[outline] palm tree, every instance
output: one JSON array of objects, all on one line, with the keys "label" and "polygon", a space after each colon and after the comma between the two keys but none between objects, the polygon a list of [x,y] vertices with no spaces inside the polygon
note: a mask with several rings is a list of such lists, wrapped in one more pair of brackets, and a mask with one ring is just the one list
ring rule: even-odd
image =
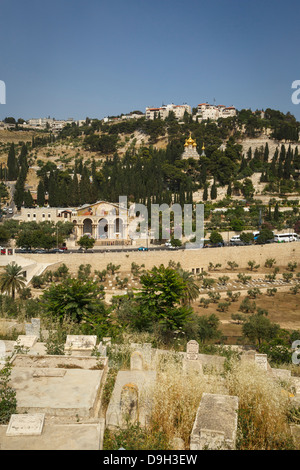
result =
[{"label": "palm tree", "polygon": [[19,292],[25,285],[26,279],[22,273],[22,267],[18,265],[14,262],[5,266],[4,271],[0,277],[0,289],[2,293],[5,292],[11,293],[12,298],[15,299],[15,291]]},{"label": "palm tree", "polygon": [[183,304],[189,304],[199,296],[199,287],[196,283],[192,274],[192,273],[181,268],[178,268],[177,271],[184,282],[186,287],[185,292],[183,298]]}]

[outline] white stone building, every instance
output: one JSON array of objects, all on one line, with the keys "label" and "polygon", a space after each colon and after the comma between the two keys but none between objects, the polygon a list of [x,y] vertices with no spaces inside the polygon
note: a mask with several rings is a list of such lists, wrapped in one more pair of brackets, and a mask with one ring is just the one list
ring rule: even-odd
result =
[{"label": "white stone building", "polygon": [[190,106],[186,104],[180,105],[169,104],[167,105],[162,105],[162,107],[158,107],[156,108],[152,107],[148,107],[147,106],[145,116],[146,114],[146,119],[152,120],[156,118],[160,118],[160,119],[164,120],[168,117],[170,112],[174,112],[176,119],[180,120],[183,119],[185,112],[186,112],[191,115],[191,106]]},{"label": "white stone building", "polygon": [[196,115],[192,118],[197,121],[200,121],[209,119],[212,120],[218,120],[219,118],[223,118],[232,117],[236,115],[236,108],[233,106],[226,107],[225,105],[212,105],[208,103],[202,103],[198,105]]},{"label": "white stone building", "polygon": [[48,125],[48,128],[54,130],[60,130],[65,126],[68,124],[72,124],[74,122],[73,118],[69,118],[66,120],[57,120],[53,118],[32,118],[34,119],[30,119],[26,122],[28,127],[38,128],[41,129],[46,129]]}]

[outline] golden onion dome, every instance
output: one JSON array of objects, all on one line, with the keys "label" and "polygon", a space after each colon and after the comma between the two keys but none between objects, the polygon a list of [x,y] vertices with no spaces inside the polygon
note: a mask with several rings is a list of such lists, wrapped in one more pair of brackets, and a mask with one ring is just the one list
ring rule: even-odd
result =
[{"label": "golden onion dome", "polygon": [[184,146],[195,146],[197,145],[195,140],[192,139],[191,134],[190,132],[190,135],[188,139],[186,139]]}]

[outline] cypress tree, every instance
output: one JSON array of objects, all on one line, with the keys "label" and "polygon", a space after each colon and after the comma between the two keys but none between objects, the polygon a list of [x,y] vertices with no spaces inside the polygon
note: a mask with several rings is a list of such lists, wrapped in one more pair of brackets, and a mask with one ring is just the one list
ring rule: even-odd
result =
[{"label": "cypress tree", "polygon": [[49,175],[48,194],[48,202],[50,207],[57,207],[57,200],[56,196],[57,184],[53,171],[51,170]]},{"label": "cypress tree", "polygon": [[269,149],[268,144],[266,141],[264,152],[264,162],[266,163],[268,162],[269,154]]},{"label": "cypress tree", "polygon": [[28,169],[28,165],[27,158],[28,151],[27,147],[25,143],[23,143],[20,154],[18,158],[18,163],[20,167],[23,166]]},{"label": "cypress tree", "polygon": [[274,211],[274,221],[278,222],[276,221],[278,221],[280,216],[279,214],[279,210],[278,203],[276,203]]},{"label": "cypress tree", "polygon": [[232,194],[232,188],[231,181],[230,181],[227,188],[227,196],[229,196],[229,198]]},{"label": "cypress tree", "polygon": [[29,190],[25,192],[24,193],[24,206],[30,208],[34,206],[34,201],[30,191]]},{"label": "cypress tree", "polygon": [[211,199],[213,200],[217,198],[217,189],[215,181],[214,182],[211,188]]},{"label": "cypress tree", "polygon": [[70,205],[73,206],[78,206],[80,203],[80,194],[79,189],[78,178],[76,173],[74,173],[74,174],[71,185],[70,198]]},{"label": "cypress tree", "polygon": [[41,207],[43,207],[45,204],[45,189],[43,180],[41,179],[39,182],[37,190],[37,205]]},{"label": "cypress tree", "polygon": [[208,186],[209,185],[205,184],[203,194],[203,201],[207,201],[208,197]]},{"label": "cypress tree", "polygon": [[15,148],[13,142],[10,147],[10,148],[7,160],[7,169],[8,169],[7,174],[7,178],[10,182],[11,181],[17,180],[18,174],[18,167],[17,160],[15,154]]}]

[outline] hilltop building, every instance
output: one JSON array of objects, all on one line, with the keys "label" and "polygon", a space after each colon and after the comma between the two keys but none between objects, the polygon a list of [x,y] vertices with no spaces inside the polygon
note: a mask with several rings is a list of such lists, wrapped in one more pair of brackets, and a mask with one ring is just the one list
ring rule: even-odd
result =
[{"label": "hilltop building", "polygon": [[74,123],[78,125],[82,125],[85,121],[81,120],[82,121],[76,121],[75,122],[73,118],[69,118],[66,120],[57,120],[53,118],[33,118],[35,119],[30,119],[26,121],[25,126],[23,123],[23,127],[27,127],[41,129],[47,129],[47,128],[54,131],[59,131],[68,124],[72,124]]},{"label": "hilltop building", "polygon": [[211,105],[207,103],[202,103],[198,105],[197,109],[197,113],[193,117],[194,120],[199,121],[210,119],[211,120],[218,120],[219,118],[223,118],[232,117],[236,116],[236,107],[232,106],[227,107],[223,105]]},{"label": "hilltop building", "polygon": [[164,105],[161,107],[155,107],[157,108],[152,107],[148,107],[147,106],[145,116],[146,114],[146,119],[153,120],[157,118],[164,120],[168,117],[170,112],[172,111],[177,119],[179,120],[183,119],[184,115],[186,112],[191,115],[191,106],[190,106],[186,104],[181,105],[167,104],[169,105]]}]

